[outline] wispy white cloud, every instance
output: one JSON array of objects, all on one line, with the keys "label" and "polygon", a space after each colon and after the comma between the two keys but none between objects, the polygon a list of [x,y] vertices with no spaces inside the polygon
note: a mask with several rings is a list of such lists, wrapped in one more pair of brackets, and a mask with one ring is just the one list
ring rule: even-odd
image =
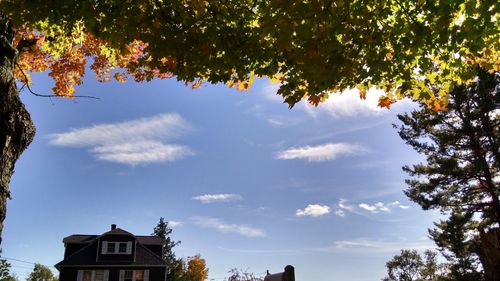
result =
[{"label": "wispy white cloud", "polygon": [[389,203],[377,202],[371,205],[366,203],[362,203],[358,205],[359,207],[360,208],[369,212],[374,213],[384,212],[389,213],[393,210],[394,207],[398,207],[402,209],[407,209],[410,207],[402,204],[398,201],[394,201]]},{"label": "wispy white cloud", "polygon": [[261,88],[260,92],[264,95],[264,98],[270,101],[278,103],[284,103],[284,100],[282,96],[277,94],[280,84],[278,83],[269,83]]},{"label": "wispy white cloud", "polygon": [[342,217],[344,217],[345,216],[345,212],[342,210],[336,210],[335,213],[335,215]]},{"label": "wispy white cloud", "polygon": [[275,158],[285,160],[290,160],[294,159],[305,160],[309,162],[318,162],[331,161],[342,155],[353,155],[368,151],[361,146],[353,144],[343,143],[328,143],[321,145],[313,146],[293,147],[276,153]]},{"label": "wispy white cloud", "polygon": [[295,253],[297,254],[321,252],[322,253],[340,253],[351,252],[363,255],[366,254],[380,254],[397,253],[402,249],[411,249],[420,250],[433,249],[436,247],[434,243],[427,238],[413,241],[401,240],[397,241],[379,240],[363,238],[357,238],[359,239],[343,240],[334,241],[333,244],[323,247],[284,249],[247,249],[225,248],[221,248],[222,250],[249,254],[278,254],[282,253],[291,254]]},{"label": "wispy white cloud", "polygon": [[224,202],[238,201],[243,199],[241,195],[235,194],[203,194],[205,195],[201,195],[192,197],[193,200],[195,200],[199,201],[203,203]]},{"label": "wispy white cloud", "polygon": [[275,117],[269,117],[268,119],[267,117],[267,122],[271,125],[276,127],[285,125],[285,123],[277,118]]},{"label": "wispy white cloud", "polygon": [[339,208],[346,211],[353,212],[354,210],[354,206],[353,206],[349,204],[348,204],[347,200],[343,199],[340,199],[338,205]]},{"label": "wispy white cloud", "polygon": [[195,154],[189,147],[181,145],[168,143],[173,139],[178,137],[190,131],[190,126],[179,114],[161,114],[152,117],[116,123],[95,125],[90,127],[74,129],[67,132],[50,135],[50,143],[57,146],[78,147],[90,147],[90,152],[94,154],[96,158],[100,160],[131,165],[174,161]]},{"label": "wispy white cloud", "polygon": [[250,226],[242,224],[229,224],[218,218],[196,216],[191,218],[192,222],[196,225],[207,228],[211,228],[224,233],[236,233],[248,237],[265,237],[266,235],[264,230]]},{"label": "wispy white cloud", "polygon": [[296,216],[300,217],[305,216],[309,216],[316,217],[325,215],[329,213],[330,213],[330,207],[326,205],[314,204],[309,204],[303,209],[298,209],[296,212]]},{"label": "wispy white cloud", "polygon": [[177,227],[182,225],[183,223],[180,221],[179,221],[172,220],[168,221],[169,226],[172,227]]},{"label": "wispy white cloud", "polygon": [[381,202],[377,202],[372,204],[364,203],[360,203],[356,205],[350,203],[344,199],[340,199],[337,205],[337,210],[340,214],[335,213],[340,216],[345,216],[346,212],[352,213],[360,215],[366,215],[367,213],[371,214],[384,213],[390,213],[396,208],[402,209],[406,209],[410,208],[410,206],[402,204],[398,201],[389,202],[387,203]]},{"label": "wispy white cloud", "polygon": [[335,241],[333,245],[328,247],[322,248],[318,248],[319,251],[329,252],[350,251],[360,251],[365,253],[367,252],[386,253],[398,252],[402,249],[407,249],[424,250],[428,249],[435,248],[435,245],[429,239],[416,241],[391,241],[383,240],[361,239],[354,239],[350,240],[343,240]]}]

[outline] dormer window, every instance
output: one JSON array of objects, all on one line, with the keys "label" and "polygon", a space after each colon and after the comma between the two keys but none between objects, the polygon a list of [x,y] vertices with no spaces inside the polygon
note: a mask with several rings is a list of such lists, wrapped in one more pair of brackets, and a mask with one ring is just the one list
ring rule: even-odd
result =
[{"label": "dormer window", "polygon": [[124,242],[119,242],[103,241],[102,244],[102,250],[101,254],[131,254],[132,252],[132,241]]},{"label": "dormer window", "polygon": [[108,242],[107,245],[107,252],[105,253],[115,253],[116,244],[114,243]]},{"label": "dormer window", "polygon": [[117,252],[122,253],[126,253],[127,251],[127,243],[120,242],[119,245],[119,249],[118,249],[119,251]]}]

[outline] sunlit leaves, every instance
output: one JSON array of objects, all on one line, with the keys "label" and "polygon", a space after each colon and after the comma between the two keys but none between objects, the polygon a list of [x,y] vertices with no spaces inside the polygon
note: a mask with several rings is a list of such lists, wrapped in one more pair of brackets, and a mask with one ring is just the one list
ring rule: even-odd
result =
[{"label": "sunlit leaves", "polygon": [[[326,99],[329,94],[355,88],[379,88],[387,93],[386,98],[379,101],[381,106],[388,107],[397,99],[408,97],[426,102],[433,108],[442,108],[449,91],[453,86],[473,82],[476,68],[480,67],[491,72],[500,69],[499,5],[493,0],[478,1],[468,0],[445,1],[391,0],[386,1],[344,0],[324,1],[246,0],[230,2],[220,0],[132,1],[105,0],[97,1],[65,1],[65,5],[57,7],[32,1],[10,1],[2,8],[20,25],[24,24],[38,35],[44,35],[49,39],[40,45],[50,67],[57,60],[74,56],[77,62],[73,73],[78,74],[82,58],[77,54],[64,54],[78,48],[90,64],[99,81],[107,81],[114,77],[121,81],[130,76],[137,81],[175,76],[194,88],[199,88],[204,80],[213,83],[224,83],[241,91],[248,90],[254,76],[268,77],[282,85],[278,92],[290,106],[304,99],[315,105]],[[41,71],[39,64],[32,67],[22,65],[27,71]],[[33,51],[29,63],[42,55]],[[77,78],[68,78],[64,81],[79,82]]]}]

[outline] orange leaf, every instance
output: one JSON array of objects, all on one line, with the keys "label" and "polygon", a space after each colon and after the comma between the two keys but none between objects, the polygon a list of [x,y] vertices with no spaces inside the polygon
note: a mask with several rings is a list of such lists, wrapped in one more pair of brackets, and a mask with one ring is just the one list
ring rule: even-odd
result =
[{"label": "orange leaf", "polygon": [[366,90],[360,90],[359,95],[360,95],[360,99],[365,100],[366,100]]},{"label": "orange leaf", "polygon": [[390,109],[391,105],[396,102],[395,101],[395,100],[385,96],[383,96],[379,98],[378,105],[380,107],[384,107],[388,109]]},{"label": "orange leaf", "polygon": [[237,90],[241,92],[242,91],[246,89],[245,83],[240,81],[239,79],[238,81]]}]

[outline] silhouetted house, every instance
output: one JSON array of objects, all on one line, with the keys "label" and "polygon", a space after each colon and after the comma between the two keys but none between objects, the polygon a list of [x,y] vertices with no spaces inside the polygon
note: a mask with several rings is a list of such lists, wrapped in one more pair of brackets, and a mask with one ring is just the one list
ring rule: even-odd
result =
[{"label": "silhouetted house", "polygon": [[162,238],[154,236],[137,236],[112,225],[111,230],[101,235],[72,235],[64,238],[63,241],[65,248],[64,260],[54,266],[60,271],[59,281],[166,281],[167,265],[162,258],[162,251],[166,241]]}]

